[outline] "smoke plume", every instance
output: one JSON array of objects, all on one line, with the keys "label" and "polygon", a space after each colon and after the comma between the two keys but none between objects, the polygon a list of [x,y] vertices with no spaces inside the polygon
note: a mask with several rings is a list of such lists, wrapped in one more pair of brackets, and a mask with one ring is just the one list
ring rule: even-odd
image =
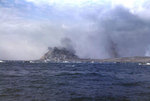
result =
[{"label": "smoke plume", "polygon": [[[113,58],[118,57],[141,56],[150,56],[150,18],[149,7],[150,1],[145,0],[140,4],[134,5],[134,2],[131,2],[132,5],[124,5],[121,3],[113,3],[113,0],[109,0],[106,2],[98,3],[98,1],[85,3],[87,0],[81,3],[77,2],[73,5],[71,1],[69,7],[67,4],[67,0],[64,0],[65,3],[60,4],[59,0],[55,0],[58,2],[51,2],[48,0],[43,1],[43,3],[39,0],[13,0],[1,0],[0,3],[0,59],[38,59],[47,51],[47,47],[64,47],[75,53],[82,58]],[[135,0],[133,1],[139,1]]]}]

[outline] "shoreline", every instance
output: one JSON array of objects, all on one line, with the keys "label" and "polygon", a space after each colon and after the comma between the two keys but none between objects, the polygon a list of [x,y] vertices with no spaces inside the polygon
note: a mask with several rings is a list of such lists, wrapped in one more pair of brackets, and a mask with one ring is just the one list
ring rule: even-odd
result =
[{"label": "shoreline", "polygon": [[79,59],[81,58],[77,59],[73,59],[59,60],[41,60],[43,59],[35,60],[1,60],[0,59],[1,63],[6,62],[17,62],[32,63],[109,63],[107,62],[114,63],[119,63],[117,62],[122,63],[150,63],[150,57],[143,57],[137,56],[135,57],[127,57],[117,58],[103,59]]}]

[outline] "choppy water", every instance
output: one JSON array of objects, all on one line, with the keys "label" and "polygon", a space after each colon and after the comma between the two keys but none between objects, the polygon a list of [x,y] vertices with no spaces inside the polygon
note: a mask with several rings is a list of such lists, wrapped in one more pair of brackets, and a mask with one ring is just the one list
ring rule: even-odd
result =
[{"label": "choppy water", "polygon": [[115,64],[111,63],[99,64],[71,64],[56,64],[52,63],[42,64],[17,63],[0,63],[0,101],[150,101],[150,66],[140,66],[137,64]]}]

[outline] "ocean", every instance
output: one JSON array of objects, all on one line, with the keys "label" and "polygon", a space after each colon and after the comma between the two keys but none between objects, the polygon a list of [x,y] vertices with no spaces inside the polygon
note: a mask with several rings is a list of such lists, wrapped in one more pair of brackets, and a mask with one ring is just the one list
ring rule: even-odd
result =
[{"label": "ocean", "polygon": [[0,101],[150,101],[150,66],[138,65],[138,63],[35,63],[8,62],[4,63],[0,63]]}]

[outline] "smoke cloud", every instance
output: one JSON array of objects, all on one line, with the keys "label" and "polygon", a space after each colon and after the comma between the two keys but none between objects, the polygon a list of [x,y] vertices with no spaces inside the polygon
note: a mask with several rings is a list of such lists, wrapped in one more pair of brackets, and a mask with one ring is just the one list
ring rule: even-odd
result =
[{"label": "smoke cloud", "polygon": [[[49,2],[47,3],[48,0],[45,0],[45,3],[40,3],[40,0],[21,0],[23,1],[15,0],[0,0],[0,59],[5,59],[24,60],[38,59],[46,52],[48,47],[62,46],[76,53],[79,57],[84,58],[111,58],[118,57],[141,56],[150,56],[150,18],[149,7],[150,1],[144,0],[141,4],[133,5],[124,5],[121,3],[113,4],[113,0],[109,0],[105,2],[99,3],[93,2],[84,4],[89,0],[86,0],[83,2],[78,1],[79,4],[75,3],[69,2],[70,6],[66,5],[68,0],[62,5],[56,2],[55,3]],[[133,1],[139,1],[135,0]]]}]

